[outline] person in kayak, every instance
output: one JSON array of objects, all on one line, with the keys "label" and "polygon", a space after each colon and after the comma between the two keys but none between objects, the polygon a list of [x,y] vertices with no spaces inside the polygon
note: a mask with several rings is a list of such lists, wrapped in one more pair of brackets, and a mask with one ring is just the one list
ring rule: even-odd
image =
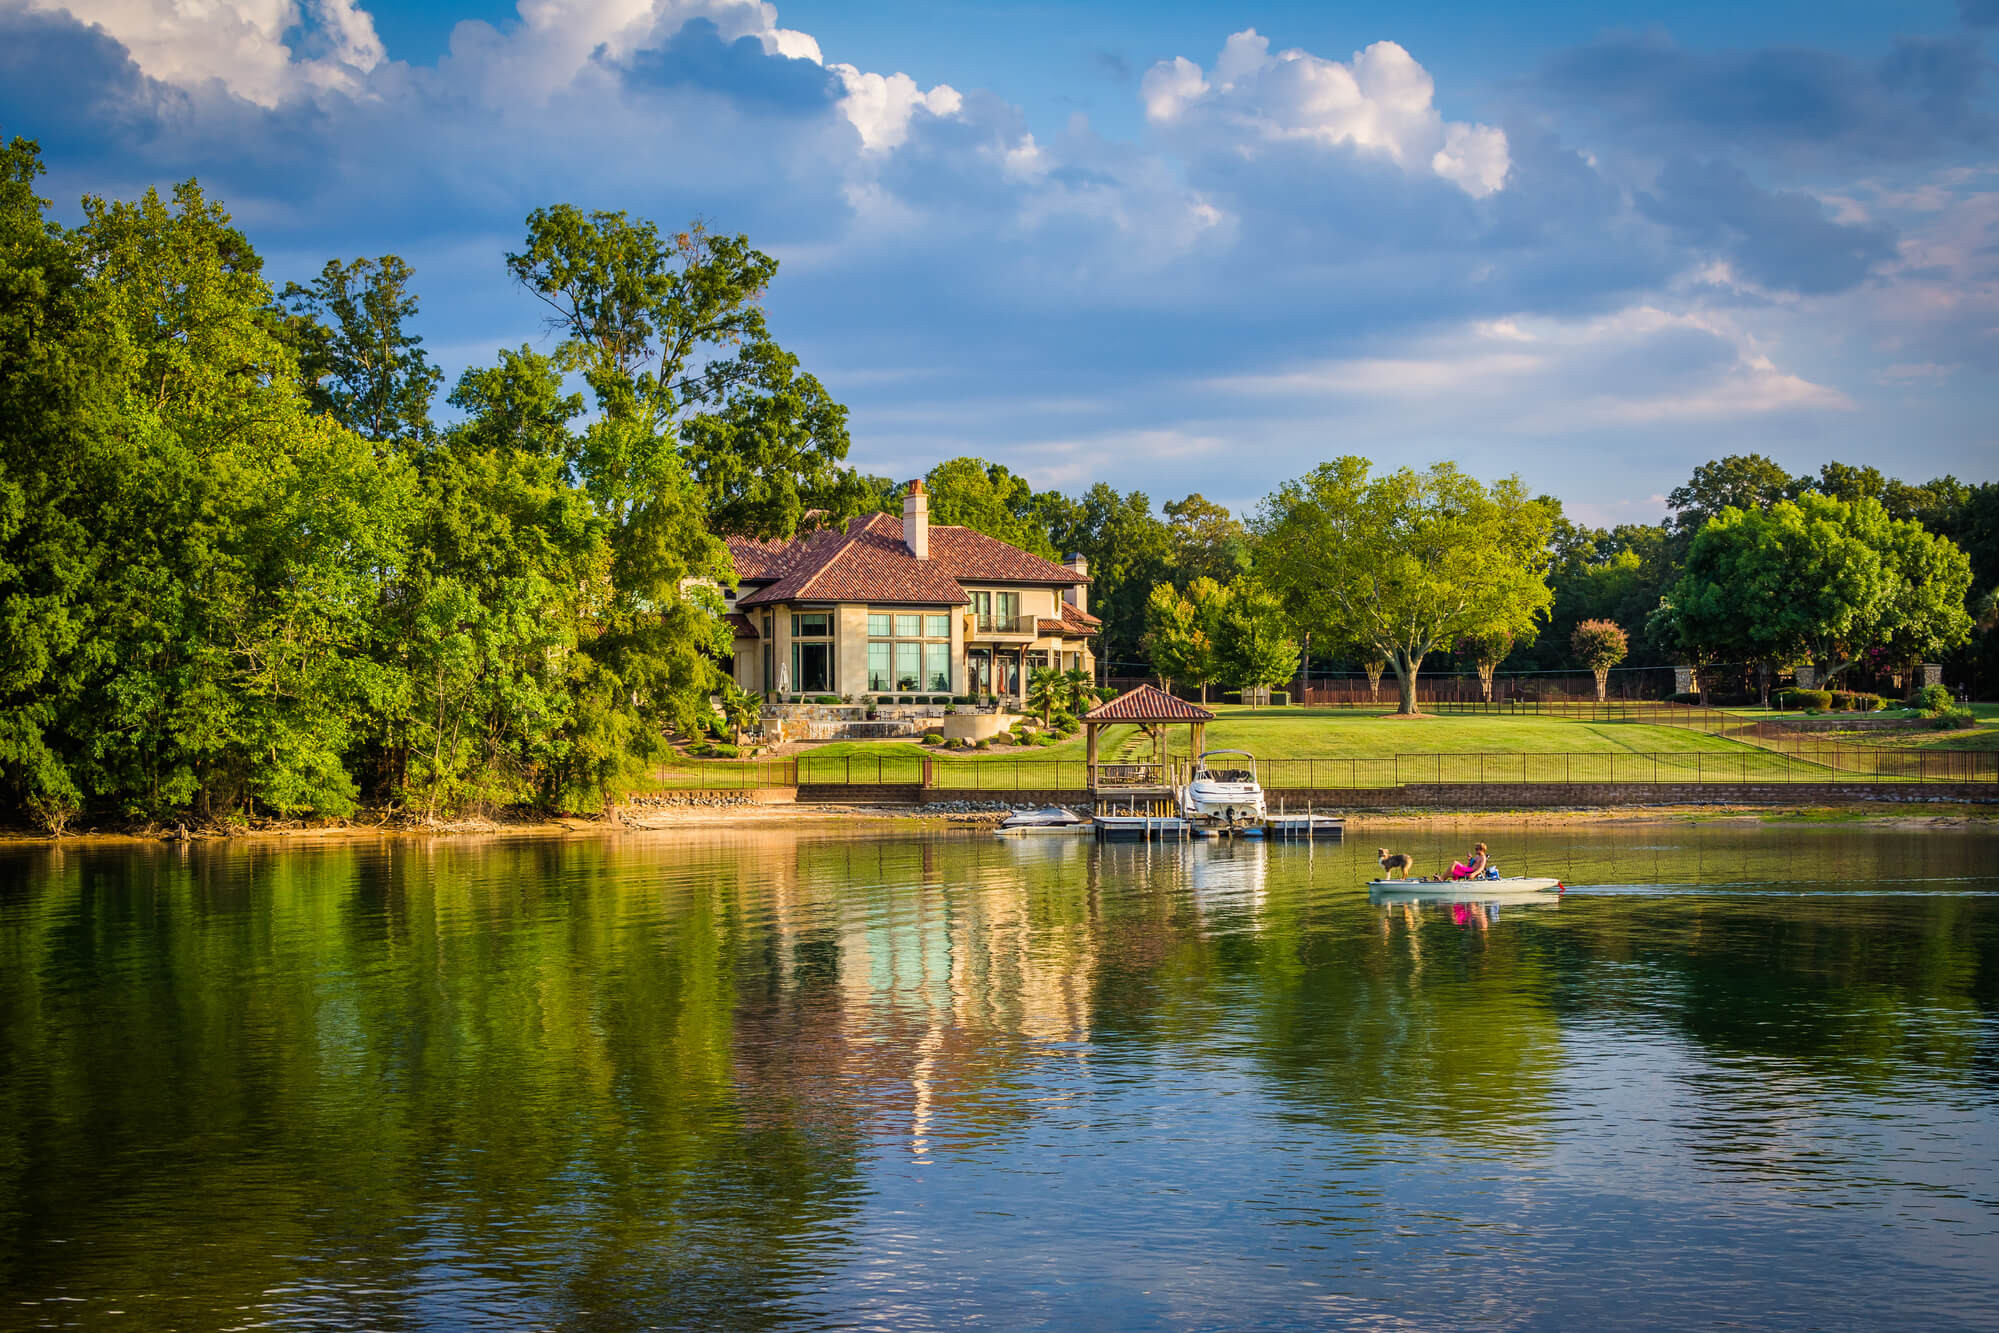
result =
[{"label": "person in kayak", "polygon": [[1481,842],[1475,845],[1469,863],[1453,863],[1451,870],[1451,878],[1455,880],[1479,878],[1486,874],[1488,858],[1486,845]]}]

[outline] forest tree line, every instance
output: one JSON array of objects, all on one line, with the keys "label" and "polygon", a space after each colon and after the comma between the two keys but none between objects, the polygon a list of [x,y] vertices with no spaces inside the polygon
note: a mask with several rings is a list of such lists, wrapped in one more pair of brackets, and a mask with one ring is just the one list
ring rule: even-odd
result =
[{"label": "forest tree line", "polygon": [[[328,262],[310,282],[272,286],[251,243],[195,182],[128,202],[86,197],[76,227],[51,219],[37,145],[15,138],[0,156],[0,803],[58,829],[82,810],[141,821],[347,814],[362,804],[428,816],[508,804],[590,810],[615,800],[709,710],[731,643],[712,584],[732,581],[726,536],[782,537],[873,508],[898,512],[901,482],[848,468],[846,410],[772,338],[761,305],[778,265],[743,238],[559,205],[534,212],[504,271],[544,306],[553,346],[504,348],[447,387],[416,334],[415,274],[396,255]],[[1179,674],[1161,617],[1192,615],[1235,679],[1285,680],[1307,637],[1315,670],[1357,669],[1380,656],[1331,605],[1321,555],[1334,493],[1489,506],[1491,634],[1451,634],[1425,651],[1500,657],[1510,669],[1574,666],[1573,627],[1608,620],[1628,631],[1630,665],[1679,661],[1688,641],[1659,617],[1709,519],[1815,495],[1869,503],[1962,546],[1973,569],[1964,610],[1976,615],[1999,580],[1999,485],[1940,479],[1916,487],[1838,463],[1801,478],[1753,455],[1706,464],[1673,493],[1666,522],[1593,530],[1508,480],[1486,487],[1448,467],[1367,477],[1365,460],[1337,460],[1282,488],[1248,516],[1194,494],[1156,508],[1142,490],[1037,491],[1001,464],[955,457],[928,472],[932,521],[974,527],[1046,556],[1087,555],[1107,675]],[[1989,688],[1995,646],[1988,613],[1953,669]]]}]

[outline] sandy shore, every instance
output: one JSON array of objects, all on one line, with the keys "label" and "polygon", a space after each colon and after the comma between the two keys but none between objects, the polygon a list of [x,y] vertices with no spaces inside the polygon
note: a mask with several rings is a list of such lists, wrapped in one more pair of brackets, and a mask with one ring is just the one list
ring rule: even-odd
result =
[{"label": "sandy shore", "polygon": [[[853,828],[858,824],[886,831],[901,829],[913,833],[991,829],[1005,817],[1003,811],[940,811],[917,807],[784,804],[627,809],[614,820],[568,816],[543,819],[451,821],[418,827],[368,823],[256,828],[227,832],[154,833],[89,831],[67,834],[59,839],[28,829],[0,830],[0,845],[62,842],[70,846],[158,845],[163,842],[280,841],[299,844],[344,841],[452,837],[505,839],[608,835],[622,832],[685,829]],[[1541,810],[1355,812],[1344,816],[1348,829],[1436,828],[1529,829],[1609,822],[1625,825],[1709,823],[1765,824],[1794,823],[1906,828],[1989,826],[1999,831],[1999,807],[1938,804],[1920,809],[1884,804],[1829,807],[1696,806],[1676,807],[1645,806]]]}]

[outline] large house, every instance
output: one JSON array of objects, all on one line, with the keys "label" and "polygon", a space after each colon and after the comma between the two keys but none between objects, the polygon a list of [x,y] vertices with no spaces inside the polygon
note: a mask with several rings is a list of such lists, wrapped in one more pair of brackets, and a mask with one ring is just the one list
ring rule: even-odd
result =
[{"label": "large house", "polygon": [[735,679],[740,688],[772,695],[1020,695],[1035,667],[1095,670],[1089,639],[1101,625],[1087,610],[1088,563],[1080,554],[1058,564],[966,527],[929,524],[927,494],[919,480],[908,485],[900,521],[879,512],[781,542],[729,539],[741,586],[730,593]]}]

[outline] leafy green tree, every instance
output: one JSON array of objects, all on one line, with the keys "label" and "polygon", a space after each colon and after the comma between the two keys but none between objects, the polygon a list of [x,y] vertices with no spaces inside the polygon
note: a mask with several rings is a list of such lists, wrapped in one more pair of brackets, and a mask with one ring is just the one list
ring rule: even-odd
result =
[{"label": "leafy green tree", "polygon": [[1610,620],[1597,619],[1580,622],[1570,636],[1570,646],[1575,658],[1591,669],[1595,677],[1598,703],[1604,702],[1607,695],[1607,679],[1609,671],[1625,658],[1628,652],[1628,636],[1618,624]]},{"label": "leafy green tree", "polygon": [[1172,571],[1172,542],[1166,525],[1158,518],[1144,492],[1119,493],[1105,483],[1096,483],[1078,500],[1059,507],[1062,525],[1050,531],[1054,547],[1064,553],[1078,552],[1090,559],[1091,609],[1104,623],[1102,656],[1115,665],[1137,658],[1146,629],[1146,608],[1152,586],[1168,579]]},{"label": "leafy green tree", "polygon": [[[967,527],[1052,560],[1057,553],[1037,515],[1034,492],[1028,482],[1002,465],[971,457],[956,457],[937,464],[924,478],[930,501],[930,519],[935,523]],[[899,494],[891,512],[901,512]]]},{"label": "leafy green tree", "polygon": [[1168,583],[1154,585],[1147,606],[1147,631],[1144,644],[1155,670],[1169,691],[1175,678],[1202,683],[1205,693],[1205,682],[1214,676],[1213,647],[1201,616],[1192,600]]},{"label": "leafy green tree", "polygon": [[1689,534],[1699,530],[1708,520],[1728,508],[1743,510],[1769,505],[1796,495],[1800,483],[1779,465],[1760,454],[1734,455],[1699,465],[1687,483],[1672,490],[1667,497],[1668,507],[1674,511],[1674,525],[1679,532]]},{"label": "leafy green tree", "polygon": [[1232,585],[1215,621],[1214,652],[1220,680],[1234,688],[1247,691],[1283,684],[1296,676],[1299,660],[1299,641],[1292,635],[1286,610],[1276,595],[1253,580],[1243,579]]},{"label": "leafy green tree", "polygon": [[1079,717],[1093,706],[1095,699],[1095,687],[1089,672],[1079,666],[1070,668],[1064,672],[1062,677],[1065,693],[1063,701],[1067,711]]},{"label": "leafy green tree", "polygon": [[374,443],[402,442],[406,446],[421,445],[431,437],[430,404],[443,373],[429,364],[420,338],[406,327],[418,314],[418,299],[409,286],[414,271],[393,253],[376,259],[329,260],[311,284],[287,283],[279,299],[289,313],[283,327],[297,354],[308,397],[315,407],[331,412],[342,424]]},{"label": "leafy green tree", "polygon": [[1195,493],[1179,501],[1168,502],[1163,506],[1169,532],[1175,581],[1182,587],[1195,578],[1205,577],[1226,584],[1250,569],[1249,536],[1245,525],[1225,507]]},{"label": "leafy green tree", "polygon": [[1409,469],[1372,477],[1368,460],[1344,456],[1283,487],[1266,500],[1257,522],[1259,578],[1278,595],[1295,624],[1328,641],[1365,644],[1386,658],[1397,675],[1402,714],[1417,712],[1416,686],[1422,662],[1433,649],[1471,632],[1531,631],[1552,601],[1545,575],[1553,513],[1511,477],[1487,487],[1444,462],[1421,474]]}]

